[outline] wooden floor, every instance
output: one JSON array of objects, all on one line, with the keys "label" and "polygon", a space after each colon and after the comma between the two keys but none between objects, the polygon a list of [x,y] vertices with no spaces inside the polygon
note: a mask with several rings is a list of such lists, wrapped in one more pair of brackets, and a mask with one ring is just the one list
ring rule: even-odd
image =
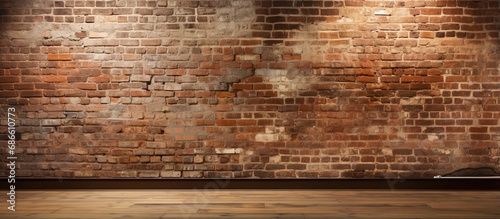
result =
[{"label": "wooden floor", "polygon": [[380,218],[500,218],[500,191],[437,191],[415,190],[394,191],[388,190],[200,190],[65,190],[43,191],[16,191],[16,212],[9,212],[6,201],[1,201],[0,218],[43,218],[52,219],[89,218],[93,219],[108,218],[253,218]]}]

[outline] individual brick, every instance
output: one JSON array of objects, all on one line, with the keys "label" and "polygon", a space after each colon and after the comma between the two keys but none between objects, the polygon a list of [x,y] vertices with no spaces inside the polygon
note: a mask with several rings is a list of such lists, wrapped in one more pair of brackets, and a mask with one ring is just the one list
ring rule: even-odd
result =
[{"label": "individual brick", "polygon": [[47,58],[49,62],[50,61],[72,61],[73,59],[73,58],[72,54],[48,54]]}]

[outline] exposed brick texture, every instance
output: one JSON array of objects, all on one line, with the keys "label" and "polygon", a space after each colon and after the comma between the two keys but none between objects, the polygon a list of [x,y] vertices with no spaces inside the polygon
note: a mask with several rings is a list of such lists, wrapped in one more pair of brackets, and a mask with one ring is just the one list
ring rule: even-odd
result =
[{"label": "exposed brick texture", "polygon": [[[467,0],[338,0],[266,0],[100,0],[94,1],[0,0],[0,48],[1,160],[6,163],[6,108],[17,108],[17,177],[142,178],[328,178],[346,177],[379,178],[387,177],[424,178],[466,167],[491,167],[499,171],[500,157],[500,2],[496,0],[471,1]],[[1,165],[0,176],[8,176],[7,166]]]}]

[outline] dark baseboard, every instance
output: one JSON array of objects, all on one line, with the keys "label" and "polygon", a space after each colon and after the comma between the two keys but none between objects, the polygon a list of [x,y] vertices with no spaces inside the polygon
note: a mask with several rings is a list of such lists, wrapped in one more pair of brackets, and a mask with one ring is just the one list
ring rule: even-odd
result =
[{"label": "dark baseboard", "polygon": [[7,179],[3,178],[0,182],[0,188],[8,189],[10,185],[15,185],[16,190],[33,189],[374,189],[391,190],[414,189],[437,190],[500,190],[500,178],[456,179],[351,179],[46,179],[24,178],[16,178],[15,184],[8,184]]}]

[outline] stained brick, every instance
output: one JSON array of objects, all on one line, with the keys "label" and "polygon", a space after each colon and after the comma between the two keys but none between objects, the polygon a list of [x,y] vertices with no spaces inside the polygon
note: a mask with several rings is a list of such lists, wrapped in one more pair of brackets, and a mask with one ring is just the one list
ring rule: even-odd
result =
[{"label": "stained brick", "polygon": [[492,137],[488,134],[471,134],[470,138],[472,139],[470,140],[490,140],[491,138]]},{"label": "stained brick", "polygon": [[1,79],[3,80],[0,80],[0,83],[15,83],[20,82],[20,77],[16,76],[2,76]]},{"label": "stained brick", "polygon": [[375,165],[373,164],[355,164],[354,166],[354,170],[373,170],[375,169]]},{"label": "stained brick", "polygon": [[73,60],[72,54],[48,54],[48,60],[51,61],[69,61]]},{"label": "stained brick", "polygon": [[57,9],[53,9],[53,14],[56,15],[72,15],[73,12],[72,9],[67,9],[55,8]]}]

